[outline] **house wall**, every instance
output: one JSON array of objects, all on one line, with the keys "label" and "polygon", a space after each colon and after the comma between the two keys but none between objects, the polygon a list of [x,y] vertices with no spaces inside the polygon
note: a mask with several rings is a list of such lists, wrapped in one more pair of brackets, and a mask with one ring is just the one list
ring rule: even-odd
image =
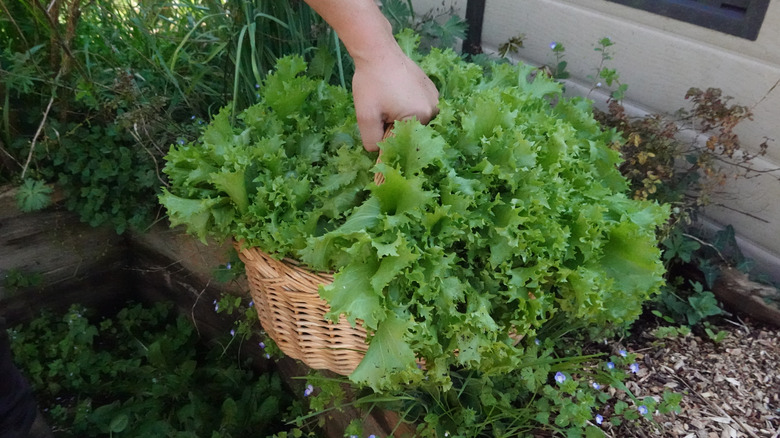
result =
[{"label": "house wall", "polygon": [[[613,56],[608,65],[619,72],[621,81],[629,85],[624,103],[638,111],[671,113],[687,105],[684,96],[689,87],[718,87],[735,102],[752,108],[754,119],[743,123],[737,131],[746,150],[755,151],[766,138],[772,139],[766,156],[754,162],[761,169],[780,169],[780,80],[780,2],[771,2],[756,42],[603,0],[486,0],[482,38],[483,49],[489,53],[514,36],[525,34],[524,45],[517,55],[523,61],[538,65],[553,64],[555,59],[549,45],[554,41],[565,45],[565,59],[572,77],[567,89],[570,93],[588,94],[593,84],[591,78],[600,62],[600,53],[593,50],[598,40],[608,35],[615,44],[611,48]],[[726,207],[709,206],[705,215],[716,226],[731,224],[737,230],[744,250],[766,270],[780,280],[780,171],[772,175],[730,182],[714,202]],[[416,13],[442,6],[442,0],[413,0]],[[461,16],[465,18],[466,0],[447,0]],[[598,104],[604,98],[596,93],[589,96]]]}]

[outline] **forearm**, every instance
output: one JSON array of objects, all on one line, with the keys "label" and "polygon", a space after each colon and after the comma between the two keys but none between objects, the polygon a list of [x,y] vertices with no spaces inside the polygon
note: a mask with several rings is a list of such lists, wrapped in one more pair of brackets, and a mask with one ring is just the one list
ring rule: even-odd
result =
[{"label": "forearm", "polygon": [[392,33],[392,28],[373,0],[304,0],[330,24],[338,34],[356,64],[370,62],[377,57],[384,56],[388,50],[399,50]]}]

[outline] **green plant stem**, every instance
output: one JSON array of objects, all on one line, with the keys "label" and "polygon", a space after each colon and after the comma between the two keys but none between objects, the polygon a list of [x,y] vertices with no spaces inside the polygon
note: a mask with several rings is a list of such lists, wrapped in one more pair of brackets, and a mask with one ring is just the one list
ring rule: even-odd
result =
[{"label": "green plant stem", "polygon": [[337,33],[333,29],[335,51],[336,51],[337,62],[339,73],[340,85],[344,88],[346,88],[346,82],[344,73],[343,60],[341,50],[341,45],[340,40]]},{"label": "green plant stem", "polygon": [[728,260],[716,246],[697,237],[691,234],[687,233],[682,233],[682,235],[686,237],[695,241],[704,246],[710,247],[712,249],[716,252],[723,262],[728,264]]},{"label": "green plant stem", "polygon": [[[34,0],[34,5],[41,11],[48,21],[51,30],[56,38],[58,45],[69,58],[73,65],[78,70],[80,75],[87,81],[89,86],[93,86],[89,80],[89,75],[85,72],[83,67],[73,53],[69,46],[65,41],[60,32],[57,21],[52,17],[49,14],[47,10],[39,0]],[[54,50],[53,46],[50,50]]]}]

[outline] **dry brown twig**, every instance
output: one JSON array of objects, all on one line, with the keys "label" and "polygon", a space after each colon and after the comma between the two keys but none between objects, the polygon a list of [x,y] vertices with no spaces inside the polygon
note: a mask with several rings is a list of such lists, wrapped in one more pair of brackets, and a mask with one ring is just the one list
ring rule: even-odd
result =
[{"label": "dry brown twig", "polygon": [[29,152],[25,163],[22,170],[21,178],[24,178],[27,170],[32,159],[33,153],[34,152],[37,140],[45,124],[50,110],[54,100],[55,96],[53,93],[44,112],[42,120],[38,127],[34,136],[32,140]]}]

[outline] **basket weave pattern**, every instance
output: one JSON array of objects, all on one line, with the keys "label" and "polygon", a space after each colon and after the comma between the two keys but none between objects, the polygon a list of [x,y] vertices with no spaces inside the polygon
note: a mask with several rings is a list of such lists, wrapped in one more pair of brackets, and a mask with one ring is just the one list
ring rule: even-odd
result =
[{"label": "basket weave pattern", "polygon": [[236,249],[245,266],[251,293],[262,327],[287,356],[300,360],[311,368],[329,370],[342,375],[348,375],[358,366],[368,348],[365,330],[359,323],[353,328],[342,315],[336,325],[323,317],[331,308],[318,294],[318,286],[331,283],[333,279],[332,275],[311,272],[290,259],[276,260],[258,248],[247,248],[236,242]]}]

